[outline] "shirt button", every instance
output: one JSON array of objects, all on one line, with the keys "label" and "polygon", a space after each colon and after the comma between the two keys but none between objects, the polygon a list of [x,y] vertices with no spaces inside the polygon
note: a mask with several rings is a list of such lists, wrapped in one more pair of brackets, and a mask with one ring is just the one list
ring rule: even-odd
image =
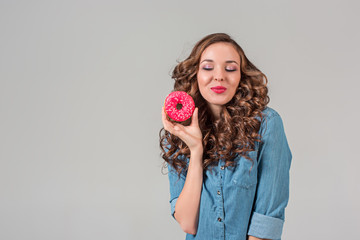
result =
[{"label": "shirt button", "polygon": [[220,222],[223,220],[219,217],[218,220]]},{"label": "shirt button", "polygon": [[225,167],[223,166],[221,166],[221,170],[224,170]]},{"label": "shirt button", "polygon": [[217,191],[217,194],[220,195],[220,191]]}]

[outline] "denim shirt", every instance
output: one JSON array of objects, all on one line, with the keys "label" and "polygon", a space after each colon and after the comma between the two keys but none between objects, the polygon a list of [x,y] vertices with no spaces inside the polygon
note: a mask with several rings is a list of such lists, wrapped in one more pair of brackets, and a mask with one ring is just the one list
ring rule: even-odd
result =
[{"label": "denim shirt", "polygon": [[[186,232],[186,240],[194,239],[201,240],[246,240],[248,235],[268,239],[281,239],[282,231],[285,218],[285,211],[289,198],[289,173],[292,157],[285,133],[282,120],[278,112],[268,106],[263,110],[264,118],[259,131],[263,135],[262,143],[255,142],[255,151],[248,153],[254,163],[242,156],[236,155],[235,159],[237,163],[235,167],[224,168],[225,161],[220,159],[217,166],[213,168],[212,175],[209,170],[204,171],[199,210],[198,228],[195,236]],[[186,178],[186,172],[182,174],[179,180],[176,171],[168,164],[168,174],[170,189],[170,201],[171,214],[174,219],[175,205],[184,185]],[[183,159],[186,160],[189,164],[189,158]]]}]

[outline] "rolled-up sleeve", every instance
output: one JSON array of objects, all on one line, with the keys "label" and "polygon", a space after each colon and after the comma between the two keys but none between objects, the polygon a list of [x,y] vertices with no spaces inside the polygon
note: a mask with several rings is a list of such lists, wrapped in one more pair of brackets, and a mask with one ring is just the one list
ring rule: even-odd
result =
[{"label": "rolled-up sleeve", "polygon": [[[176,220],[174,216],[175,210],[175,206],[178,198],[184,186],[186,178],[186,174],[184,170],[181,173],[180,177],[179,179],[178,174],[174,168],[168,163],[168,174],[170,193],[170,201],[171,213],[172,217]],[[184,158],[181,154],[180,157],[181,159],[185,159]],[[167,152],[168,151],[165,147],[165,151]],[[176,153],[177,152],[175,152],[172,156]]]},{"label": "rolled-up sleeve", "polygon": [[289,197],[289,174],[292,156],[286,137],[282,120],[279,114],[277,113],[267,119],[261,131],[263,137],[262,142],[259,146],[258,160],[258,181],[253,210],[250,221],[248,235],[254,236],[259,238],[272,239],[281,239],[282,231],[285,218],[285,209],[288,203]]},{"label": "rolled-up sleeve", "polygon": [[171,214],[174,219],[175,219],[174,215],[175,211],[175,206],[178,198],[184,186],[185,182],[185,177],[182,172],[181,176],[180,174],[180,178],[179,180],[178,175],[174,168],[169,165],[168,166],[169,173],[168,173],[170,189],[170,198]]}]

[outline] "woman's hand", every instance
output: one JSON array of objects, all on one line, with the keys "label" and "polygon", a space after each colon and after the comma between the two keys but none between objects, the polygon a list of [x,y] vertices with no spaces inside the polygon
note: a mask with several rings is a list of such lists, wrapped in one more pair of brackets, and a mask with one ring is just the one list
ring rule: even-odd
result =
[{"label": "woman's hand", "polygon": [[248,240],[271,240],[269,239],[262,239],[252,236],[248,235]]},{"label": "woman's hand", "polygon": [[203,145],[202,144],[202,135],[198,122],[198,108],[195,108],[194,112],[192,116],[191,123],[189,126],[184,126],[180,124],[176,123],[173,123],[167,119],[167,115],[165,111],[164,107],[162,107],[162,120],[164,127],[164,129],[168,131],[172,134],[175,135],[185,142],[185,144],[189,147],[190,151],[202,149]]}]

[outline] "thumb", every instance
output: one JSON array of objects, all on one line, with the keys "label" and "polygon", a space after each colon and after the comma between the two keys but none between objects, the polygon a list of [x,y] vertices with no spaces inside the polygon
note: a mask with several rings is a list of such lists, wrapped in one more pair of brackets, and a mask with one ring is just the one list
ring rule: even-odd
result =
[{"label": "thumb", "polygon": [[198,126],[198,108],[195,108],[192,118],[191,126],[192,124],[193,126],[196,125]]}]

